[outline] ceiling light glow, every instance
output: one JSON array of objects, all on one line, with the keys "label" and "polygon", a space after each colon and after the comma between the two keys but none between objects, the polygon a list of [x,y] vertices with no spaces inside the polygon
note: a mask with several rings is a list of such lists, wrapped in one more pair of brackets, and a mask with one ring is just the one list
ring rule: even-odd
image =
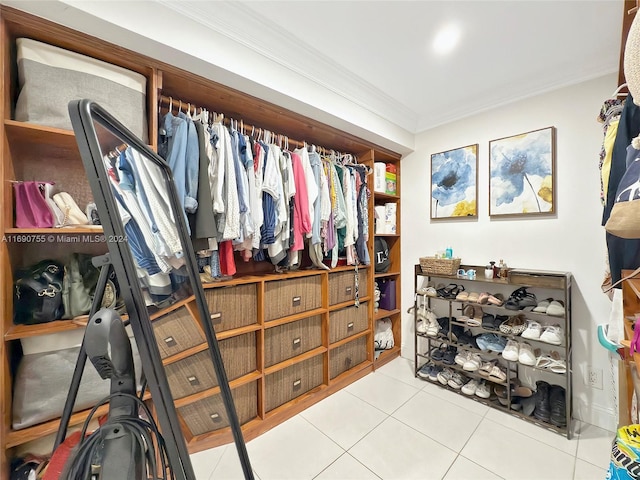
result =
[{"label": "ceiling light glow", "polygon": [[433,43],[433,48],[436,53],[442,55],[449,53],[453,50],[458,43],[461,35],[460,28],[455,25],[448,25],[444,27],[437,33]]}]

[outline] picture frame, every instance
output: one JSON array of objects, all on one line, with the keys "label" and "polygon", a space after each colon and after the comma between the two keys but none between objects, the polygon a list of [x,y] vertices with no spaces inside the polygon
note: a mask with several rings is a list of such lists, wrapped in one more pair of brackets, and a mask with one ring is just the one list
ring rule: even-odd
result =
[{"label": "picture frame", "polygon": [[477,183],[478,161],[478,143],[430,155],[431,157],[431,192],[430,218],[434,220],[464,218],[477,218]]},{"label": "picture frame", "polygon": [[555,175],[556,129],[552,126],[494,140],[489,142],[489,216],[519,216],[548,215],[556,213],[556,180]]}]

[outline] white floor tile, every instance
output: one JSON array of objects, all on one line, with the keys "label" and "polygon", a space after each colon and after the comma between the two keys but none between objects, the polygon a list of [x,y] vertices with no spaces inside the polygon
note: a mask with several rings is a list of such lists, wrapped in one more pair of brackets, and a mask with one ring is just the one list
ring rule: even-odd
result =
[{"label": "white floor tile", "polygon": [[375,371],[391,377],[413,386],[421,390],[425,385],[424,381],[415,377],[413,360],[401,357],[399,357]]},{"label": "white floor tile", "polygon": [[590,463],[600,468],[608,468],[612,446],[612,442],[615,437],[615,433],[603,429],[593,425],[586,424],[582,424],[580,430],[580,434],[578,442],[577,457]]},{"label": "white floor tile", "polygon": [[344,450],[300,416],[295,416],[271,430],[248,443],[248,450],[252,466],[262,480],[279,479],[277,480],[292,479],[298,480],[307,479],[312,479],[344,453]]},{"label": "white floor tile", "polygon": [[499,480],[502,478],[480,466],[464,457],[459,455],[447,473],[443,480]]},{"label": "white floor tile", "polygon": [[300,415],[337,443],[343,448],[347,450],[388,417],[385,413],[346,391],[341,390],[304,411]]},{"label": "white floor tile", "polygon": [[391,414],[398,408],[419,391],[417,388],[378,372],[374,372],[346,387],[347,391],[386,413]]},{"label": "white floor tile", "polygon": [[383,479],[421,479],[425,480],[436,479],[441,479],[454,461],[456,454],[442,445],[393,418],[388,418],[348,451],[352,456]]},{"label": "white floor tile", "polygon": [[206,450],[189,455],[191,460],[196,479],[197,480],[208,480],[221,458],[227,446],[225,445],[219,447]]},{"label": "white floor tile", "polygon": [[462,455],[488,470],[502,477],[509,479],[519,479],[572,480],[574,471],[575,457],[559,451],[552,447],[494,422],[484,418],[462,451]]},{"label": "white floor tile", "polygon": [[502,411],[490,409],[484,418],[486,418],[525,435],[542,442],[575,457],[578,445],[578,439],[576,435],[569,441],[565,437],[542,428]]},{"label": "white floor tile", "polygon": [[459,452],[471,436],[483,417],[452,403],[444,402],[439,398],[424,392],[419,392],[395,412],[392,416],[413,428],[455,451]]},{"label": "white floor tile", "polygon": [[457,394],[439,386],[440,385],[436,382],[425,381],[426,385],[423,389],[423,391],[439,398],[448,403],[452,403],[476,414],[484,416],[491,408],[464,395]]},{"label": "white floor tile", "polygon": [[377,476],[363,465],[347,453],[345,453],[314,479],[317,480],[379,480],[380,477]]},{"label": "white floor tile", "polygon": [[[242,480],[245,478],[243,472],[235,445],[234,443],[226,446],[221,458],[210,477],[206,477],[210,480]],[[251,456],[250,457],[255,479],[260,480],[253,464]]]},{"label": "white floor tile", "polygon": [[595,466],[581,459],[577,459],[576,464],[574,476],[574,480],[604,480],[607,474],[607,470],[602,469]]}]

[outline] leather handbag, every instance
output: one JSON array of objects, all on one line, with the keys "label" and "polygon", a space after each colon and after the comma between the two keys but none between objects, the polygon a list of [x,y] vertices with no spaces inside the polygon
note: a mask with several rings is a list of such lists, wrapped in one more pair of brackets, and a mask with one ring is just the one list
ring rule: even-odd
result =
[{"label": "leather handbag", "polygon": [[14,287],[14,324],[36,324],[48,322],[62,318],[64,311],[62,297],[64,266],[55,260],[43,260],[25,270],[16,272]]},{"label": "leather handbag", "polygon": [[55,222],[54,217],[46,202],[41,186],[44,182],[27,181],[14,183],[15,201],[15,223],[17,228],[50,228],[55,226]]}]

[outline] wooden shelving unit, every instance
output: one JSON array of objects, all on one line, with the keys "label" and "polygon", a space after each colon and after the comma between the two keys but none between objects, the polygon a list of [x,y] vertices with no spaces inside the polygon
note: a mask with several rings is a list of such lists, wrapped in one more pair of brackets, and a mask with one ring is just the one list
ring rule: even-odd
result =
[{"label": "wooden shelving unit", "polygon": [[[58,426],[57,419],[15,431],[11,427],[13,365],[19,351],[18,344],[22,339],[81,330],[87,317],[35,325],[13,325],[13,271],[45,258],[63,258],[71,251],[100,254],[108,251],[102,228],[77,227],[50,229],[23,229],[14,227],[14,202],[10,180],[54,181],[58,191],[67,191],[81,207],[92,199],[73,131],[12,120],[18,89],[15,62],[15,38],[26,37],[48,43],[138,72],[147,78],[147,106],[151,148],[157,151],[157,101],[160,94],[181,99],[287,136],[355,155],[359,162],[371,167],[378,161],[394,163],[398,170],[398,195],[372,194],[369,200],[369,231],[367,249],[373,258],[374,221],[373,206],[378,202],[395,202],[397,206],[397,234],[385,236],[390,245],[393,271],[378,277],[395,278],[398,302],[400,298],[400,155],[316,121],[152,58],[117,47],[101,40],[4,6],[0,6],[0,42],[4,77],[1,85],[0,124],[2,167],[0,229],[7,240],[0,245],[0,310],[2,314],[0,351],[2,419],[0,438],[0,477],[4,478],[15,447],[55,432]],[[254,390],[250,397],[237,398],[237,403],[251,413],[243,424],[245,439],[253,438],[398,356],[401,342],[401,307],[384,313],[392,318],[396,346],[374,361],[373,267],[357,267],[365,275],[366,293],[361,282],[360,307],[367,317],[367,327],[330,342],[329,335],[333,315],[353,306],[353,302],[345,300],[330,305],[329,292],[334,274],[354,272],[353,266],[341,266],[329,271],[303,270],[275,275],[271,266],[238,262],[238,274],[231,280],[203,285],[209,300],[214,303],[232,289],[248,289],[252,291],[251,323],[216,329],[220,344],[250,339],[256,346],[235,352],[237,359],[247,355],[254,362],[230,382],[231,390],[241,395]],[[318,305],[310,309],[292,313],[267,321],[268,298],[267,289],[272,282],[301,280],[319,277]],[[292,328],[317,315],[322,325],[318,345],[302,353],[294,353],[276,364],[265,368],[265,340],[280,328]],[[205,350],[192,297],[151,316],[158,343],[163,342],[161,327],[174,314],[182,322],[193,321],[194,327],[188,346],[163,358],[165,368],[190,359]],[[265,404],[274,387],[266,386],[273,376],[303,366],[310,361],[317,362],[322,373],[318,384],[269,411]],[[190,451],[194,452],[232,441],[229,427],[224,427],[202,434],[193,434],[185,420],[185,435]],[[176,406],[181,408],[214,398],[219,394],[219,386],[210,386],[175,400]],[[79,425],[89,412],[83,411],[72,415],[71,425]],[[224,307],[230,312],[245,307],[242,303]],[[220,305],[210,308],[212,315],[220,309]],[[229,372],[234,366],[224,360]],[[46,248],[38,241],[44,237]]]}]

